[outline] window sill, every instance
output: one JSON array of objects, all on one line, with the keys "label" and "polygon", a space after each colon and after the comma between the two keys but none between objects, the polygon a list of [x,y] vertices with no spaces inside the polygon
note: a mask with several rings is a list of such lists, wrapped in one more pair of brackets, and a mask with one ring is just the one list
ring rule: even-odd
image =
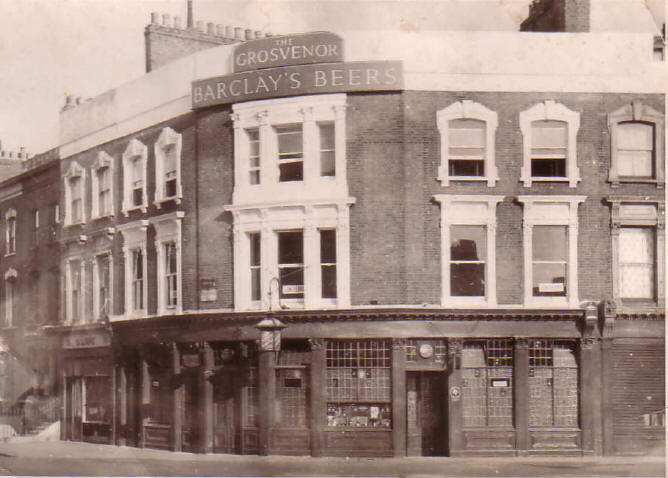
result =
[{"label": "window sill", "polygon": [[[568,297],[533,297],[533,296],[527,300],[526,299],[525,307],[546,308],[558,307],[563,308],[570,308],[570,302]],[[578,308],[577,306],[572,308]]]},{"label": "window sill", "polygon": [[444,296],[441,300],[442,307],[449,308],[462,308],[475,307],[486,308],[495,307],[495,304],[492,303],[487,299],[483,297],[478,298],[474,297],[462,297]]},{"label": "window sill", "polygon": [[149,205],[145,204],[143,205],[134,207],[127,209],[122,210],[122,213],[127,217],[129,216],[131,212],[137,211],[141,211],[142,213],[146,213],[148,210],[148,206]]},{"label": "window sill", "polygon": [[656,179],[646,178],[638,178],[624,177],[622,178],[611,178],[608,180],[613,188],[618,187],[621,183],[638,184],[645,184],[656,185],[656,187],[662,189],[665,185],[665,181],[660,181]]},{"label": "window sill", "polygon": [[[450,182],[456,181],[477,182],[486,182],[490,181],[490,178],[483,176],[447,176],[446,178],[440,177],[436,179],[441,182],[447,181]],[[499,177],[493,180],[498,182]]]},{"label": "window sill", "polygon": [[182,196],[178,195],[179,196],[173,196],[156,199],[153,203],[153,204],[156,208],[161,209],[162,205],[169,202],[173,202],[177,205],[180,205],[182,201]]},{"label": "window sill", "polygon": [[5,256],[6,257],[11,257],[16,255],[16,252],[8,252],[10,253],[6,253]]},{"label": "window sill", "polygon": [[105,219],[110,219],[114,217],[116,215],[112,212],[109,213],[101,215],[97,215],[91,218],[94,221]]},{"label": "window sill", "polygon": [[65,223],[65,225],[64,226],[69,228],[70,227],[83,226],[87,223],[84,221],[78,221],[80,222]]}]

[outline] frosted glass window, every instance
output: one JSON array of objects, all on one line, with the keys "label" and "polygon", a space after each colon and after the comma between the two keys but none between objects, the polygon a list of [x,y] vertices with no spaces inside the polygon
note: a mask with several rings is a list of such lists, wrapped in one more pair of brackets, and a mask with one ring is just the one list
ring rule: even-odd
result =
[{"label": "frosted glass window", "polygon": [[633,299],[653,299],[655,292],[655,234],[653,228],[643,227],[621,228],[619,239],[620,293],[622,298]]},{"label": "frosted glass window", "polygon": [[620,176],[653,177],[654,126],[650,124],[639,122],[626,122],[619,124],[617,131],[617,146],[619,173]]}]

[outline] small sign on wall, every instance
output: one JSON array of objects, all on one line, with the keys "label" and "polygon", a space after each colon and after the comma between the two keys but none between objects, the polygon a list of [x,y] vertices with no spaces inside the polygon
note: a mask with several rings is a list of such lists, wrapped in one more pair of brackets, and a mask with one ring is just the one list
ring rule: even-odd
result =
[{"label": "small sign on wall", "polygon": [[200,302],[215,302],[217,299],[217,294],[216,281],[213,279],[200,279]]}]

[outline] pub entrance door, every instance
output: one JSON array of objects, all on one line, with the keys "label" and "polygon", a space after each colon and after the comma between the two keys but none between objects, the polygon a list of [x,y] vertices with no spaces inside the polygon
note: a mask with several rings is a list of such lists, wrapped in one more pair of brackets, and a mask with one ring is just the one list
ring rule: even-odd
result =
[{"label": "pub entrance door", "polygon": [[235,391],[234,374],[230,372],[219,373],[214,379],[213,402],[214,453],[236,453],[235,440]]},{"label": "pub entrance door", "polygon": [[65,408],[64,425],[65,431],[64,436],[65,440],[82,441],[82,414],[83,408],[82,391],[82,377],[66,377],[65,382]]},{"label": "pub entrance door", "polygon": [[444,455],[446,448],[447,428],[445,424],[445,409],[446,399],[445,376],[444,372],[426,371],[407,372],[407,455],[412,456],[435,456]]}]

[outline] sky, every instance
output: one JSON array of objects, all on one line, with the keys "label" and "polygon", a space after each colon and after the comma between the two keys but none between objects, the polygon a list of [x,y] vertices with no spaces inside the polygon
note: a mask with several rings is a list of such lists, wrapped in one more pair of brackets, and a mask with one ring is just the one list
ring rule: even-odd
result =
[{"label": "sky", "polygon": [[[3,150],[15,150],[24,145],[32,155],[49,149],[58,145],[58,114],[67,94],[86,98],[95,96],[140,76],[145,72],[143,28],[150,22],[150,13],[155,11],[181,17],[185,25],[186,0],[0,0],[0,139]],[[218,0],[193,0],[195,19],[280,34],[319,30],[338,32],[363,29],[458,30],[517,30],[522,19],[526,17],[530,0]],[[663,0],[639,0],[648,2],[656,9],[663,8]]]}]

